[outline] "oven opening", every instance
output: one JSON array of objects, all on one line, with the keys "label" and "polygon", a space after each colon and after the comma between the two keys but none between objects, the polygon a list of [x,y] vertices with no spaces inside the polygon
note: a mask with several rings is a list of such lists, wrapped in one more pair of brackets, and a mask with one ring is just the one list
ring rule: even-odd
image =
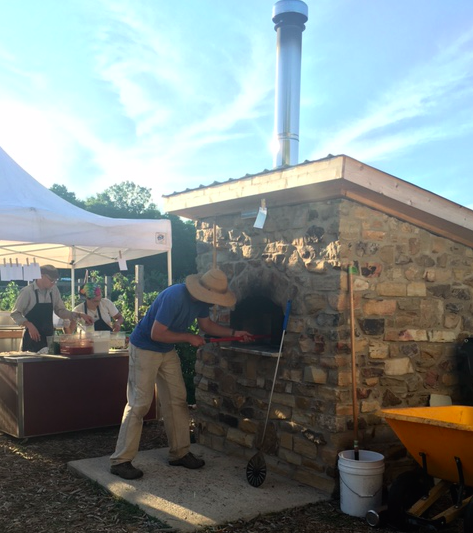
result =
[{"label": "oven opening", "polygon": [[[258,295],[254,295],[243,300],[236,305],[235,310],[231,313],[230,322],[232,328],[238,330],[244,330],[248,331],[257,337],[255,341],[246,345],[249,348],[257,349],[258,347],[267,348],[278,348],[281,340],[284,317],[284,311],[270,299],[264,296]],[[242,347],[241,343],[234,343]]]}]

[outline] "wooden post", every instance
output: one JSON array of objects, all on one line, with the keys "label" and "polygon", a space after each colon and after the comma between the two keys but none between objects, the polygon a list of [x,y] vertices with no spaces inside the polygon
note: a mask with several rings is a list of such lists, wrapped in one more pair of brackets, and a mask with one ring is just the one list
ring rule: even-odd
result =
[{"label": "wooden post", "polygon": [[217,231],[216,224],[214,221],[213,226],[213,255],[212,268],[215,269],[217,268]]},{"label": "wooden post", "polygon": [[357,390],[357,383],[356,374],[357,370],[356,365],[356,349],[355,326],[355,309],[353,283],[353,273],[356,272],[356,268],[352,264],[348,264],[348,277],[349,299],[350,323],[350,333],[351,355],[352,385],[353,420],[354,428],[354,459],[359,460],[358,426],[358,413]]},{"label": "wooden post", "polygon": [[137,323],[141,318],[139,310],[143,304],[144,284],[144,265],[135,265],[135,281],[136,285],[135,290],[135,317]]},{"label": "wooden post", "polygon": [[110,276],[105,276],[105,294],[104,296],[109,299],[111,299],[112,289],[112,277]]},{"label": "wooden post", "polygon": [[[213,255],[212,268],[215,269],[217,268],[217,229],[215,221],[213,224]],[[215,322],[217,319],[217,307],[215,304],[212,308],[212,318]]]},{"label": "wooden post", "polygon": [[80,278],[79,277],[76,281],[76,291],[78,295],[79,293],[79,299],[80,297],[80,290],[83,284],[84,284],[84,280],[83,280]]}]

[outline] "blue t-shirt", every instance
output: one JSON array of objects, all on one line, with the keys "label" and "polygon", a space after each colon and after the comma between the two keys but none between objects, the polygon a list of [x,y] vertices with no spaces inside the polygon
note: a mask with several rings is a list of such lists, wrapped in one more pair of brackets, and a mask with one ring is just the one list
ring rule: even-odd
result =
[{"label": "blue t-shirt", "polygon": [[135,328],[130,337],[130,342],[135,346],[142,349],[160,352],[167,352],[173,349],[174,345],[155,341],[151,339],[151,332],[154,322],[157,321],[166,326],[173,332],[186,332],[193,323],[196,318],[205,318],[209,316],[209,309],[211,305],[200,301],[194,301],[191,297],[187,289],[185,284],[178,284],[169,287],[162,291],[153,302],[146,314],[140,321]]}]

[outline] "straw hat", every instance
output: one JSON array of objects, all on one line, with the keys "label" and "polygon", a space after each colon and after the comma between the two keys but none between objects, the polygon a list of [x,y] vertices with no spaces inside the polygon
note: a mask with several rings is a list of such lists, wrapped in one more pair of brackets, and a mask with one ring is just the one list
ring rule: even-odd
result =
[{"label": "straw hat", "polygon": [[193,297],[200,301],[212,304],[216,304],[225,307],[232,307],[236,302],[236,297],[234,293],[228,289],[228,283],[226,275],[220,269],[211,269],[204,274],[196,274],[187,276],[185,282],[187,289]]}]

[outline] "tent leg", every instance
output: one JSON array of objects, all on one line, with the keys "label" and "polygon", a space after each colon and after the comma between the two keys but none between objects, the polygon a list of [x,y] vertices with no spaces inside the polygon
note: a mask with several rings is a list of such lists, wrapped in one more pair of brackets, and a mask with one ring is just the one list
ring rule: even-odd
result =
[{"label": "tent leg", "polygon": [[72,264],[71,269],[71,304],[73,310],[75,306],[75,269],[74,264]]},{"label": "tent leg", "polygon": [[173,281],[172,278],[172,265],[171,250],[169,250],[165,253],[167,253],[167,259],[168,279],[168,286],[172,285]]},{"label": "tent leg", "polygon": [[140,309],[143,304],[144,284],[144,265],[136,265],[135,268],[135,319],[138,323],[141,317],[140,314]]}]

